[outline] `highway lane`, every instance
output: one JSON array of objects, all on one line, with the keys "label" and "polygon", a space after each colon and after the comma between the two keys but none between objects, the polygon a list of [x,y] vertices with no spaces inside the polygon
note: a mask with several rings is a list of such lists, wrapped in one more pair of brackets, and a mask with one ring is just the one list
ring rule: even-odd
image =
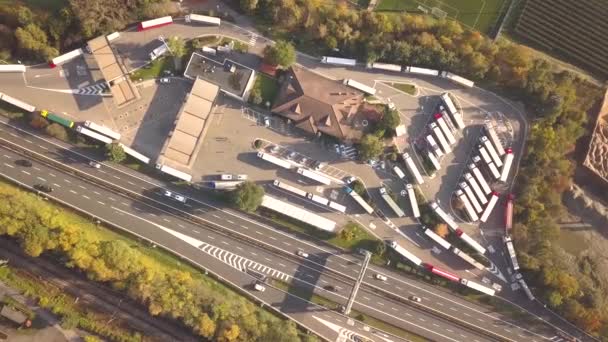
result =
[{"label": "highway lane", "polygon": [[[165,226],[183,225],[185,234],[188,230],[192,236],[203,231],[201,228],[140,202],[136,202],[74,177],[60,172],[34,161],[33,168],[22,168],[13,162],[24,157],[4,149],[0,149],[0,172],[21,183],[30,185],[42,183],[50,184],[55,190],[49,195],[89,213],[95,212],[95,217],[143,237],[149,236],[155,241],[207,270],[215,273],[242,288],[249,289],[254,278],[247,274],[232,267],[226,267],[226,263],[220,258],[211,258],[201,251],[201,247],[187,243],[172,234],[164,234],[160,224],[149,224],[154,217],[163,221]],[[346,326],[346,318],[342,315],[332,311],[320,308],[304,300],[298,299],[279,290],[268,287],[266,292],[254,292],[255,297],[262,300],[268,305],[283,312],[306,325],[326,338],[333,340],[332,331],[315,319],[321,315],[335,323]],[[238,242],[226,239],[226,237],[205,231],[206,239],[217,241],[218,245],[233,245],[238,249]],[[369,333],[361,332],[363,327],[360,323],[357,327],[348,327],[369,337]],[[286,310],[293,307],[299,310]],[[147,214],[148,218],[141,218]],[[263,258],[263,251],[259,251]]]},{"label": "highway lane", "polygon": [[[380,286],[385,290],[406,298],[413,293],[426,300],[424,304],[451,315],[458,313],[460,318],[473,324],[480,325],[501,334],[506,334],[505,330],[518,330],[516,326],[512,326],[501,317],[488,313],[488,309],[463,301],[458,297],[430,287],[426,284],[404,280],[400,275],[373,266],[367,275],[368,283],[373,285]],[[203,207],[194,209],[196,216],[202,216],[210,221],[221,225],[235,227],[242,232],[244,226],[249,226],[248,230],[257,229],[258,234],[250,233],[254,236],[259,235],[282,244],[287,243],[292,250],[303,249],[310,253],[312,258],[319,257],[316,262],[334,270],[352,276],[358,273],[360,258],[344,254],[338,251],[322,247],[318,247],[309,242],[296,239],[290,235],[275,231],[264,226],[257,225],[253,221],[228,214],[215,208]],[[92,169],[85,165],[80,156],[72,154],[66,155],[65,151],[57,151],[57,147],[45,141],[38,152],[49,154],[56,158],[60,156],[64,162],[71,163],[73,167],[81,168],[90,173]],[[112,182],[121,183],[126,187],[140,186],[150,191],[147,179],[143,182],[138,178],[130,178],[134,181],[129,180],[123,172],[118,178],[112,177]],[[21,133],[7,128],[0,133],[11,139],[18,138]],[[37,145],[36,138],[28,135],[22,144],[30,149]],[[373,279],[373,275],[377,272],[389,276],[389,281],[385,284]],[[162,184],[155,183],[151,189],[158,189]],[[102,172],[109,172],[113,169],[104,167]],[[307,261],[310,266],[314,268],[314,263]],[[527,334],[522,329],[520,334]],[[102,177],[110,177],[108,173]],[[514,334],[514,338],[518,338],[518,334]]]},{"label": "highway lane", "polygon": [[[309,287],[318,282],[331,284],[340,289],[338,293],[327,292],[320,287],[315,287],[314,293],[325,292],[325,296],[337,302],[344,302],[350,290],[348,284],[339,282],[311,269],[288,260],[279,259],[278,264],[276,256],[213,232],[141,202],[137,202],[109,192],[102,188],[65,174],[36,162],[32,168],[17,167],[14,161],[21,157],[6,150],[1,150],[0,161],[0,171],[26,184],[45,183],[51,184],[56,190],[51,194],[88,212],[93,212],[99,217],[109,221],[120,227],[127,227],[136,234],[148,237],[166,246],[166,234],[162,234],[162,230],[173,230],[200,240],[191,245],[205,251],[210,252],[208,245],[214,249],[213,255],[217,255],[217,250],[231,251],[233,255],[229,256],[224,255],[224,259],[232,260],[246,253],[248,259],[255,260],[258,264],[250,265],[261,271],[261,265],[265,273],[275,275],[275,271],[266,270],[267,265],[278,265],[277,268],[285,273],[277,274],[278,278],[284,280],[283,275],[288,274],[293,278],[297,277]],[[420,310],[380,297],[368,291],[361,291],[354,309],[370,314],[376,317],[438,341],[455,341],[464,338],[480,341],[488,340],[482,336],[477,336],[448,322],[442,322]],[[173,250],[183,251],[179,244],[174,246],[169,244]],[[287,307],[282,310],[288,312],[293,308]],[[196,260],[195,255],[190,258]]]}]

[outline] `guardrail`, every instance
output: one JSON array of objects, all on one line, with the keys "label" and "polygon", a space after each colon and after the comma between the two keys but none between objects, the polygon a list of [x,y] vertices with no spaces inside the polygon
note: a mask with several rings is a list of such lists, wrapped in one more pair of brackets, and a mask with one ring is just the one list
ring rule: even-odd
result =
[{"label": "guardrail", "polygon": [[[0,145],[16,153],[21,154],[36,160],[48,166],[82,179],[108,190],[142,202],[165,211],[196,224],[201,225],[219,234],[233,238],[250,245],[260,247],[283,258],[300,263],[302,259],[275,246],[265,244],[240,233],[228,230],[217,225],[211,224],[203,219],[178,209],[173,208],[159,201],[152,199],[141,194],[121,187],[77,169],[71,167],[44,156],[4,139],[0,139]],[[451,322],[498,341],[513,342],[514,341],[465,321],[423,305],[415,304],[404,298],[393,294],[385,290],[363,282],[364,288],[369,289],[374,293],[424,311],[447,321]],[[334,279],[341,281],[350,280],[354,282],[355,278],[331,269],[325,268],[322,272]],[[86,214],[113,227],[116,226],[100,217],[82,210],[61,200],[54,199],[63,204]],[[240,292],[244,293],[248,296],[259,300],[219,275],[214,273],[215,277],[234,286]],[[181,258],[185,259],[206,271],[207,268],[171,250],[161,246]],[[131,234],[150,243],[155,244],[155,242],[145,237],[129,232]],[[302,325],[306,330],[313,330]],[[275,309],[284,317],[283,313]],[[158,204],[164,207],[158,208]]]}]

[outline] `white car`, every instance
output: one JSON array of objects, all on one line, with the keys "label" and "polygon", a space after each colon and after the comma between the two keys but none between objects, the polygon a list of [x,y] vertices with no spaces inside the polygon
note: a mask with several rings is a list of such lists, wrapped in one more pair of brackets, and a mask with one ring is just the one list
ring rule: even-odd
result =
[{"label": "white car", "polygon": [[419,302],[421,302],[421,298],[420,297],[414,296],[413,295],[409,297],[409,299],[415,302],[421,303]]},{"label": "white car", "polygon": [[170,83],[170,79],[166,77],[162,78],[158,81],[162,84],[168,84]]},{"label": "white car", "polygon": [[176,194],[172,197],[176,200],[182,203],[186,203],[187,200],[185,196],[177,194]]},{"label": "white car", "polygon": [[102,165],[98,163],[93,161],[90,161],[89,163],[89,167],[90,166],[94,168],[99,169],[101,166]]},{"label": "white car", "polygon": [[232,180],[233,178],[234,177],[230,174],[223,174],[220,176],[221,180]]},{"label": "white car", "polygon": [[258,283],[257,282],[254,286],[254,288],[255,290],[260,292],[264,292],[266,288],[262,285]]},{"label": "white car", "polygon": [[309,254],[301,250],[298,250],[297,253],[297,255],[302,257],[304,258],[308,258],[309,256]]},{"label": "white car", "polygon": [[383,281],[387,281],[387,277],[384,275],[380,274],[376,274],[375,277],[378,280]]},{"label": "white car", "polygon": [[246,180],[248,179],[248,175],[244,174],[240,174],[236,176],[236,179],[239,180]]}]

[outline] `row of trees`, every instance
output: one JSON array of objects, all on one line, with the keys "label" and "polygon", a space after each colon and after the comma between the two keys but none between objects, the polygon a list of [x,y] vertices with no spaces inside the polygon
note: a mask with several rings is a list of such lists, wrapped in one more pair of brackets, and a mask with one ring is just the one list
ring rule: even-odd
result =
[{"label": "row of trees", "polygon": [[[291,321],[280,320],[247,300],[210,279],[203,276],[182,270],[153,258],[140,251],[137,246],[104,231],[79,217],[30,194],[0,183],[0,234],[15,237],[30,256],[38,256],[46,252],[61,253],[67,261],[67,266],[80,269],[92,280],[111,284],[147,306],[151,314],[164,316],[179,320],[206,339],[217,341],[300,341],[296,327]],[[315,337],[307,336],[305,340],[314,341]]]},{"label": "row of trees", "polygon": [[[273,27],[272,32],[293,37],[296,45],[317,47],[324,54],[339,52],[342,56],[370,62],[376,61],[448,70],[485,84],[525,103],[532,126],[526,152],[518,179],[518,196],[514,233],[521,264],[538,295],[552,307],[560,311],[569,319],[588,331],[608,340],[608,285],[598,277],[596,264],[591,258],[578,258],[565,252],[559,245],[559,228],[557,221],[562,213],[561,195],[570,183],[574,165],[568,157],[576,142],[585,132],[586,112],[600,96],[600,90],[567,71],[557,71],[555,66],[544,60],[534,58],[528,48],[502,40],[495,43],[481,33],[463,28],[458,22],[408,14],[386,14],[353,10],[342,4],[328,6],[319,0],[241,0],[241,9],[266,21]],[[373,138],[367,138],[364,142],[370,152],[364,154],[375,155],[377,143]]]},{"label": "row of trees", "polygon": [[170,0],[135,0],[131,1],[115,0],[70,0],[68,5],[56,12],[52,12],[36,7],[28,7],[7,2],[0,5],[0,60],[20,59],[26,61],[47,61],[55,57],[62,51],[66,51],[83,45],[86,40],[93,38],[100,34],[109,33],[122,29],[128,24],[142,19],[161,16],[170,13],[172,6]]}]

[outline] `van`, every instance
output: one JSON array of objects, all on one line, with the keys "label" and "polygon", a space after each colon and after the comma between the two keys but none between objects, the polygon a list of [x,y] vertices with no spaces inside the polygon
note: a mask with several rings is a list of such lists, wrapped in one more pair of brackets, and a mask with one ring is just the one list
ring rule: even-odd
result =
[{"label": "van", "polygon": [[223,174],[220,176],[221,180],[232,180],[233,178],[234,177],[230,174]]}]

